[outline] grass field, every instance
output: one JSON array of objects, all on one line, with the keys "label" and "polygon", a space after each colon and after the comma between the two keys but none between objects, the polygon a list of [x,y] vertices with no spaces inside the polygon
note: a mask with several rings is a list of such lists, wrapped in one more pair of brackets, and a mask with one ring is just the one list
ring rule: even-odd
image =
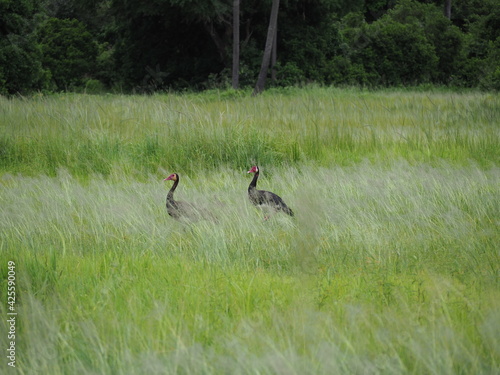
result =
[{"label": "grass field", "polygon": [[[0,100],[0,262],[1,266],[0,343],[4,355],[9,349],[8,261],[15,262],[16,292],[16,369],[10,368],[5,354],[0,361],[1,373],[84,374],[500,374],[500,96],[490,93],[404,90],[371,91],[312,87],[299,89],[269,91],[253,99],[248,92],[216,92],[146,96],[106,96],[68,95]],[[262,171],[258,186],[281,195],[297,216],[274,215],[268,220],[247,200],[248,168],[258,163]],[[178,222],[166,215],[165,196],[172,183],[162,179],[175,171],[182,176],[175,196],[214,211],[218,221]]]}]

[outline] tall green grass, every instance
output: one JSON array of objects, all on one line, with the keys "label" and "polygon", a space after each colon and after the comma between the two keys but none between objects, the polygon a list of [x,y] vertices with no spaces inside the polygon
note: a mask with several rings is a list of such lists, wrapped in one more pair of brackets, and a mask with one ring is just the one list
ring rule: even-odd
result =
[{"label": "tall green grass", "polygon": [[460,162],[495,163],[499,161],[499,138],[500,98],[494,94],[470,93],[461,94],[400,91],[377,92],[313,88],[300,91],[280,91],[253,98],[244,94],[219,97],[207,95],[105,96],[67,95],[22,99],[1,99],[0,136],[0,170],[33,175],[43,173],[54,176],[60,166],[77,175],[86,176],[97,173],[107,176],[116,170],[139,175],[158,172],[159,167],[193,172],[214,169],[221,165],[240,169],[251,163],[280,166],[309,160],[325,166],[336,164],[348,165],[366,158],[380,161],[402,158],[418,162],[444,159]]},{"label": "tall green grass", "polygon": [[[18,322],[16,340],[18,373],[98,374],[333,374],[492,374],[500,371],[500,250],[500,170],[498,164],[498,96],[475,93],[459,94],[403,91],[371,92],[313,88],[301,91],[279,91],[253,99],[237,92],[139,97],[67,95],[25,100],[2,100],[2,159],[0,181],[0,269],[2,275],[0,313],[0,348],[8,348],[6,298],[7,261],[16,261]],[[294,218],[277,214],[268,219],[249,203],[246,190],[251,178],[246,172],[254,161],[262,167],[258,187],[278,193],[297,214]],[[166,214],[165,196],[172,183],[161,180],[173,171],[182,175],[175,197],[214,211],[218,221],[177,222]],[[0,369],[10,370],[2,359]]]},{"label": "tall green grass", "polygon": [[18,361],[23,373],[165,373],[414,373],[495,373],[499,364],[499,234],[498,230],[500,170],[496,167],[484,170],[477,166],[413,165],[401,160],[387,165],[364,163],[352,167],[318,168],[307,166],[275,169],[272,177],[264,171],[259,185],[281,193],[296,213],[296,219],[278,215],[265,222],[261,213],[247,203],[246,192],[249,176],[241,171],[222,170],[182,180],[177,193],[180,198],[213,208],[220,221],[191,223],[174,222],[165,212],[164,201],[168,185],[152,176],[142,183],[128,176],[113,182],[97,176],[83,183],[61,170],[56,177],[3,176],[1,187],[1,263],[15,259],[20,283]]}]

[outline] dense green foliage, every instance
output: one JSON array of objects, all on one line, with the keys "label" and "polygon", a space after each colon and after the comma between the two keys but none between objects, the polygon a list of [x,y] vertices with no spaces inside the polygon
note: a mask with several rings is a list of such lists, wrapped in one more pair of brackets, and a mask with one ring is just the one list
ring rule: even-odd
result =
[{"label": "dense green foliage", "polygon": [[[225,88],[230,83],[232,36],[232,4],[215,0],[182,1],[178,0],[158,0],[145,2],[138,0],[35,1],[29,0],[3,0],[0,7],[0,94],[24,93],[39,90],[74,90],[85,89],[91,92],[106,89],[146,92],[173,89]],[[493,89],[500,89],[500,26],[500,7],[497,0],[452,2],[452,18],[443,16],[443,0],[356,0],[323,0],[313,3],[302,0],[281,1],[279,14],[278,51],[275,86],[287,86],[311,82],[322,84],[375,86],[411,85],[427,83]],[[260,66],[271,2],[245,1],[241,3],[240,83],[242,87],[254,85]]]},{"label": "dense green foliage", "polygon": [[[7,262],[16,263],[16,370],[22,374],[278,374],[497,374],[500,364],[499,218],[500,214],[500,96],[491,92],[388,89],[378,91],[309,87],[270,90],[254,98],[248,90],[139,96],[66,94],[0,98],[0,311],[0,348],[8,348]],[[279,193],[295,212],[295,218],[277,214],[264,222],[262,213],[250,204],[246,191],[251,177],[245,172],[256,162],[262,171],[258,187]],[[176,221],[167,215],[164,199],[171,183],[161,180],[174,171],[182,176],[175,198],[213,210],[219,221]],[[5,356],[0,362],[1,373],[10,371]]]},{"label": "dense green foliage", "polygon": [[2,0],[0,3],[0,95],[18,92],[24,93],[33,90],[43,89],[46,85],[48,72],[43,70],[41,60],[43,56],[37,43],[35,35],[36,26],[34,19],[40,9],[37,0]]},{"label": "dense green foliage", "polygon": [[83,23],[73,20],[50,18],[40,27],[39,34],[39,40],[42,51],[42,65],[51,71],[53,82],[56,88],[69,88],[82,86],[83,82],[82,79],[92,73],[96,62],[97,52],[97,48],[93,41],[91,34],[87,31]]}]

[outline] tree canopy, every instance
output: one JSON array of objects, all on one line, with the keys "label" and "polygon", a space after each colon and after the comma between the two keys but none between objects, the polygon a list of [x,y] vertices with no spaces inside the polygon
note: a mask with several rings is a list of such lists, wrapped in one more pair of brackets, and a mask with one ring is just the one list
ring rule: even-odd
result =
[{"label": "tree canopy", "polygon": [[[220,0],[0,0],[0,94],[28,93],[41,90],[53,91],[76,90],[113,90],[143,92],[190,89],[195,90],[216,87],[231,87],[232,61],[239,61],[239,87],[253,87],[261,70],[272,1],[242,0],[239,5],[239,60],[233,56],[233,2]],[[500,90],[500,6],[496,0],[320,0],[313,2],[305,0],[281,0],[277,22],[275,79],[267,83],[272,85],[285,86],[314,82],[320,84],[378,86],[433,84]]]}]

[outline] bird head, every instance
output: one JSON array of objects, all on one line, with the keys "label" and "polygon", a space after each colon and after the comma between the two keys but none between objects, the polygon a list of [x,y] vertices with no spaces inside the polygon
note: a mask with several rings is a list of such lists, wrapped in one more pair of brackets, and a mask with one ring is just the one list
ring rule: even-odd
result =
[{"label": "bird head", "polygon": [[259,169],[258,166],[254,166],[246,173],[259,173]]},{"label": "bird head", "polygon": [[171,180],[176,181],[178,180],[178,176],[177,173],[174,173],[172,174],[166,178],[165,177],[164,181]]}]

